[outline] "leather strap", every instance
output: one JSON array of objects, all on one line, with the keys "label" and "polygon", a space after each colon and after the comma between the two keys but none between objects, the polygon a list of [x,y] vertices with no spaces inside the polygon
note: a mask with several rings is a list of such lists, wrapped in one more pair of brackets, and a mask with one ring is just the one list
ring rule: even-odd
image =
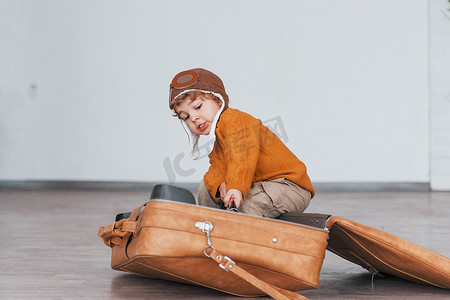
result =
[{"label": "leather strap", "polygon": [[104,242],[107,246],[112,247],[116,245],[120,245],[123,237],[128,233],[135,233],[137,229],[137,222],[130,221],[127,219],[123,219],[111,224],[104,227],[100,227],[98,234],[98,236],[102,238]]},{"label": "leather strap", "polygon": [[98,232],[98,236],[101,237],[106,245],[112,248],[112,247],[120,245],[124,240],[128,241],[128,239],[132,234],[136,234],[138,229],[138,225],[136,221],[139,214],[141,210],[146,204],[140,206],[133,211],[128,219],[122,219],[116,222],[100,228]]},{"label": "leather strap", "polygon": [[213,247],[210,247],[211,250],[208,256],[219,264],[219,266],[229,272],[231,272],[243,279],[260,290],[273,298],[277,300],[307,300],[309,299],[301,295],[288,290],[283,289],[272,285],[264,281],[259,279],[245,270],[239,266],[232,260],[216,251]]}]

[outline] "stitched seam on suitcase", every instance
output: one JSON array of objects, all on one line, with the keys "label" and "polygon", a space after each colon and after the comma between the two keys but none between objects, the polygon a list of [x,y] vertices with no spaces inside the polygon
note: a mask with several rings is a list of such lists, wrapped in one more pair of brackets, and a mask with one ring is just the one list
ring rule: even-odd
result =
[{"label": "stitched seam on suitcase", "polygon": [[[226,238],[218,236],[215,236],[211,234],[211,239],[213,242],[213,246],[214,244],[214,239],[218,239],[240,243],[243,243],[256,246],[263,247],[270,249],[287,252],[306,256],[313,257],[320,259],[324,259],[325,253],[326,244],[322,243],[324,247],[323,254],[323,256],[319,256],[312,254],[309,252],[292,251],[284,248],[272,247],[263,244],[259,244],[254,242],[244,241],[237,239]],[[152,225],[153,226],[143,226],[141,230],[145,228],[151,228],[149,229],[156,228],[166,230],[171,230],[184,233],[187,231],[181,229],[177,229],[164,227]],[[198,236],[204,236],[204,234],[200,234],[195,232],[189,232],[190,234],[194,234]],[[301,249],[300,245],[298,248]],[[313,241],[316,242],[318,241]]]},{"label": "stitched seam on suitcase", "polygon": [[[233,293],[229,291],[210,286],[206,284],[202,284],[190,279],[188,279],[184,277],[178,276],[172,273],[164,271],[146,264],[136,261],[137,257],[130,261],[130,264],[134,262],[149,268],[168,275],[178,278],[196,285],[202,286],[216,290],[226,293],[238,296],[249,297],[254,297],[263,296],[266,294],[250,294],[246,295]],[[136,272],[129,270],[124,270],[124,271],[132,273],[136,275],[142,276],[147,277],[145,276],[147,275]]]},{"label": "stitched seam on suitcase", "polygon": [[[212,219],[217,218],[224,221],[222,213],[229,213],[241,217],[244,219],[253,218],[252,223],[259,224],[270,222],[274,225],[279,225],[283,224],[283,226],[288,225],[292,230],[296,230],[296,228],[301,227],[308,230],[318,231],[322,233],[326,233],[325,229],[320,229],[316,227],[291,222],[278,219],[272,219],[263,217],[246,215],[244,214],[236,214],[231,212],[223,211],[217,211],[217,209],[210,208],[206,207],[196,207],[196,209],[209,210],[213,212],[220,213],[211,217]],[[167,202],[174,205],[178,206],[182,206],[191,207],[192,205],[180,203],[174,203],[171,201],[158,200],[150,204],[157,207],[151,208],[154,210],[159,209],[166,213],[169,212],[181,215],[184,215],[184,211],[182,211],[177,207],[163,207],[165,208],[158,207],[161,203]],[[199,217],[203,217],[200,215],[199,213]],[[254,226],[256,229],[257,225]],[[321,239],[316,239],[319,241]]]},{"label": "stitched seam on suitcase", "polygon": [[[188,279],[160,269],[150,265],[144,263],[137,260],[137,259],[142,258],[154,258],[152,257],[158,258],[159,256],[144,255],[140,255],[135,257],[129,262],[132,263],[134,262],[139,264],[164,273],[185,280],[190,281],[199,285],[206,286],[208,285],[206,285],[202,284],[190,279]],[[258,269],[263,270],[267,272],[272,273],[290,280],[295,281],[302,284],[312,288],[317,288],[318,286],[302,280],[268,269],[259,266],[247,264],[245,263],[237,263],[241,266],[244,265],[244,266],[248,265]],[[178,257],[164,256],[164,258],[180,258]],[[208,287],[215,289],[218,289],[209,286]],[[266,295],[264,294],[257,294],[260,295]],[[126,272],[132,272],[130,271],[126,270],[128,271]]]},{"label": "stitched seam on suitcase", "polygon": [[[217,287],[213,287],[209,285],[200,283],[190,279],[180,276],[174,274],[149,265],[141,262],[137,261],[138,258],[143,257],[153,257],[151,256],[137,256],[128,262],[127,265],[135,262],[141,265],[165,274],[175,277],[180,279],[197,285],[206,287],[226,293],[238,296],[245,297],[253,297],[266,296],[262,293],[258,294],[240,294],[226,290],[221,289]],[[309,287],[305,289],[314,289],[318,288],[318,285],[311,284],[283,274],[266,269],[262,268],[263,269],[297,282]],[[141,276],[147,277],[146,275],[127,269],[122,271],[124,271],[132,273]]]}]

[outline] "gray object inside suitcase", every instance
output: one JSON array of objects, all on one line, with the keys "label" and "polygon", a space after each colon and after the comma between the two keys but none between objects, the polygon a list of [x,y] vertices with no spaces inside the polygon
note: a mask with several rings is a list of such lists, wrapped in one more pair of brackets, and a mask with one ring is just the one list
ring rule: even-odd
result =
[{"label": "gray object inside suitcase", "polygon": [[[150,200],[154,199],[165,200],[170,200],[190,204],[196,204],[195,198],[193,194],[189,190],[175,186],[167,184],[159,184],[154,186],[150,196]],[[129,218],[132,212],[128,212],[126,213],[121,213],[116,215],[116,222],[122,219]]]}]

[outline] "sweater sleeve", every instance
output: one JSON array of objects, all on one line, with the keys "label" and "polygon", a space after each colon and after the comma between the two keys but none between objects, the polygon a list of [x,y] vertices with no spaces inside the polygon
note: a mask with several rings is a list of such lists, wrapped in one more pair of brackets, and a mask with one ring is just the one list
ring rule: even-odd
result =
[{"label": "sweater sleeve", "polygon": [[250,190],[259,157],[260,145],[260,121],[256,119],[251,119],[241,114],[236,114],[224,129],[224,151],[226,163],[226,175],[225,179],[227,190],[232,189],[236,189],[242,192],[244,199]]},{"label": "sweater sleeve", "polygon": [[220,194],[218,198],[217,196],[218,188],[222,182],[225,182],[226,172],[226,164],[223,158],[220,154],[222,152],[218,151],[216,152],[212,152],[209,157],[210,157],[210,166],[207,172],[204,176],[204,182],[208,190],[213,197],[220,200]]}]

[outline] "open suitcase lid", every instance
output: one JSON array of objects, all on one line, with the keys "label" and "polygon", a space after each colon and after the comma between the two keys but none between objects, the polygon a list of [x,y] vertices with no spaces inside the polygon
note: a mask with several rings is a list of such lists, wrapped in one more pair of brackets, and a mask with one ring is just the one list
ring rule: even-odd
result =
[{"label": "open suitcase lid", "polygon": [[327,223],[329,230],[328,250],[346,259],[363,267],[373,274],[385,273],[403,278],[416,283],[433,285],[443,288],[450,288],[450,259],[398,237],[374,228],[351,221],[341,217],[331,217]]}]

